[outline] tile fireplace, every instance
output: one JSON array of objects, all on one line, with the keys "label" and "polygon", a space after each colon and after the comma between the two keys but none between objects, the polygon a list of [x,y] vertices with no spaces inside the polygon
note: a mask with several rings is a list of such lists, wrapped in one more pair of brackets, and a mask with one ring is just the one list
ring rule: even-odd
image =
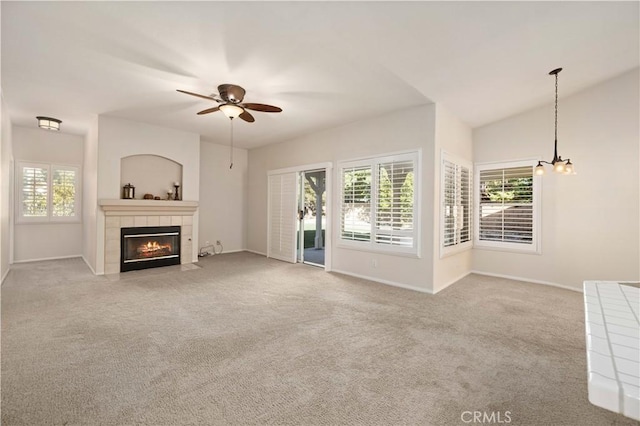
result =
[{"label": "tile fireplace", "polygon": [[[198,202],[194,201],[159,200],[139,200],[102,199],[98,202],[104,214],[104,268],[102,274],[115,274],[126,271],[143,268],[142,264],[151,261],[137,259],[132,262],[127,262],[127,269],[123,269],[124,259],[133,260],[120,255],[125,253],[122,244],[123,229],[134,228],[142,228],[141,235],[156,233],[167,233],[166,227],[179,229],[180,237],[178,241],[171,242],[172,254],[163,254],[159,257],[168,256],[171,261],[176,262],[170,264],[189,264],[197,261],[197,218]],[[129,248],[130,254],[139,252],[143,255],[159,254],[164,251],[168,252],[166,236],[161,240],[143,242],[151,244],[145,249],[138,244],[130,243],[137,248]],[[149,263],[154,266],[166,266],[160,263]],[[148,232],[150,228],[154,228],[158,231]]]}]

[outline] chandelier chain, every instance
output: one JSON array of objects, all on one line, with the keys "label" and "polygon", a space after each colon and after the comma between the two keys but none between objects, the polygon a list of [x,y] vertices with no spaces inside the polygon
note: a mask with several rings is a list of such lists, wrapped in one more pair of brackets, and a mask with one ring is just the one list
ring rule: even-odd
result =
[{"label": "chandelier chain", "polygon": [[549,75],[555,75],[555,92],[554,115],[554,153],[552,161],[539,160],[535,168],[535,175],[545,175],[543,163],[552,165],[555,172],[566,174],[575,174],[575,172],[573,164],[569,158],[563,160],[561,156],[558,153],[558,75],[562,70],[562,68],[558,68],[549,72]]},{"label": "chandelier chain", "polygon": [[557,137],[558,117],[558,73],[556,73],[555,76],[555,139],[557,142]]}]

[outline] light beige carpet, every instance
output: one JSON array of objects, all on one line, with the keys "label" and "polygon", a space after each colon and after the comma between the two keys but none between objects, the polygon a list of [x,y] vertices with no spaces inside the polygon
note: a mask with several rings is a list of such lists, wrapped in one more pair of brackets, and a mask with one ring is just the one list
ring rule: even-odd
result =
[{"label": "light beige carpet", "polygon": [[309,266],[285,264],[246,252],[202,259],[200,270],[182,271],[177,267],[127,273],[118,280],[92,276],[80,259],[16,265],[2,287],[2,419],[3,425],[78,424],[147,424],[151,425],[218,424],[384,425],[397,424],[436,425],[465,425],[460,416],[467,410],[499,413],[516,425],[591,425],[636,424],[628,419],[591,405],[587,399],[584,327],[581,294],[549,287],[471,275],[434,297],[323,271]]}]

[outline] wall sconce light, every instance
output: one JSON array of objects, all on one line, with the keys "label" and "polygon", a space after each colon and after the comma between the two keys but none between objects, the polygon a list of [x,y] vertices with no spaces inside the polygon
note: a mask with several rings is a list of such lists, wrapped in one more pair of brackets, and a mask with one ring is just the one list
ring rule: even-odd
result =
[{"label": "wall sconce light", "polygon": [[44,129],[49,130],[59,131],[60,129],[61,120],[54,118],[40,116],[36,117],[39,127]]},{"label": "wall sconce light", "polygon": [[549,72],[549,75],[555,75],[555,131],[554,154],[553,160],[550,162],[540,160],[535,168],[535,175],[545,175],[545,170],[542,163],[553,165],[553,169],[556,173],[569,174],[575,174],[574,167],[570,160],[571,159],[564,160],[559,156],[557,147],[558,145],[557,130],[558,126],[558,74],[562,71],[562,67]]}]

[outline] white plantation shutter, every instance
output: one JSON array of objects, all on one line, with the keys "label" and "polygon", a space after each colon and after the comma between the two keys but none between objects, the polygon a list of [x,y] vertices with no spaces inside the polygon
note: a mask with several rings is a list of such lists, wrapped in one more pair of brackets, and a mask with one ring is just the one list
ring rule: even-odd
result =
[{"label": "white plantation shutter", "polygon": [[471,200],[471,165],[467,162],[455,159],[443,152],[441,168],[442,175],[441,180],[441,255],[449,253],[455,249],[470,248],[471,244],[472,215]]},{"label": "white plantation shutter", "polygon": [[414,203],[413,184],[414,162],[411,158],[406,160],[390,161],[377,164],[377,202],[375,226],[375,242],[385,244],[409,247],[413,247],[413,211]]},{"label": "white plantation shutter", "polygon": [[270,174],[268,184],[268,251],[267,256],[292,263],[296,263],[296,235],[297,213],[297,184],[296,173],[279,174],[271,175]]},{"label": "white plantation shutter", "polygon": [[417,177],[418,159],[418,152],[395,155],[341,163],[340,169],[341,183],[341,201],[340,210],[341,220],[340,241],[346,245],[355,247],[411,254],[418,254],[418,237],[416,198],[418,181]]},{"label": "white plantation shutter", "polygon": [[20,192],[21,203],[20,216],[26,218],[48,218],[48,203],[49,191],[48,178],[49,170],[48,165],[22,164],[20,166],[21,173],[20,178],[21,194]]},{"label": "white plantation shutter", "polygon": [[78,169],[71,167],[52,166],[52,216],[57,217],[76,217],[76,212],[77,200],[76,193],[78,178]]},{"label": "white plantation shutter", "polygon": [[500,165],[477,166],[477,182],[478,212],[476,242],[479,246],[512,248],[528,250],[537,250],[537,218],[539,209],[538,182],[534,175],[534,165],[529,162],[513,162]]},{"label": "white plantation shutter", "polygon": [[460,195],[459,199],[460,209],[457,223],[457,227],[460,231],[459,238],[459,243],[472,242],[472,220],[473,216],[472,211],[472,186],[471,182],[472,172],[470,168],[462,166],[458,166],[458,173],[460,180]]},{"label": "white plantation shutter", "polygon": [[341,238],[356,241],[370,241],[371,237],[371,207],[372,197],[371,190],[372,186],[371,177],[371,166],[368,165],[343,168],[341,174],[342,196],[341,209]]}]

